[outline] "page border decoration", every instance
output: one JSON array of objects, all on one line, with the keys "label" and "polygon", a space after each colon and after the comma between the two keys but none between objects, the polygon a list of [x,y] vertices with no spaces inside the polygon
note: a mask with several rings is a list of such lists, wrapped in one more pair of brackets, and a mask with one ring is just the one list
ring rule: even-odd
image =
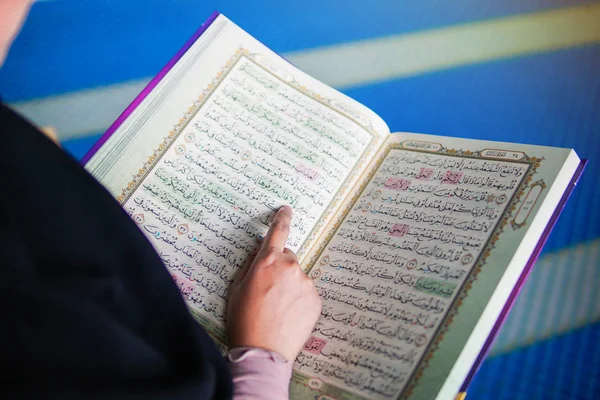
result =
[{"label": "page border decoration", "polygon": [[[391,150],[400,150],[430,154],[436,154],[463,158],[493,160],[528,165],[526,172],[504,211],[487,243],[476,261],[439,327],[434,335],[431,342],[398,398],[400,400],[408,400],[440,344],[458,312],[477,276],[482,269],[500,237],[511,218],[544,158],[531,157],[522,152],[515,152],[521,154],[518,159],[510,159],[481,156],[483,152],[491,149],[484,149],[476,151],[446,148],[440,143],[407,140],[401,142],[384,145],[380,153],[373,161],[363,180],[346,203],[332,224],[331,228],[313,253],[308,263],[310,267],[307,272],[312,269],[343,222],[355,203],[359,198]],[[425,146],[416,150],[413,146],[405,146],[409,142],[413,143],[418,142]]]},{"label": "page border decoration", "polygon": [[353,122],[370,134],[371,138],[348,176],[324,212],[318,223],[314,227],[297,253],[299,260],[303,257],[313,245],[318,234],[347,194],[350,188],[350,183],[356,178],[358,173],[369,161],[369,157],[376,151],[377,138],[380,136],[366,117],[352,107],[334,99],[329,99],[316,93],[305,86],[298,83],[290,73],[272,63],[265,57],[260,54],[252,53],[241,46],[218,72],[211,82],[192,104],[163,139],[159,145],[147,159],[132,179],[116,199],[122,206],[138,187],[149,172],[158,162],[196,114],[223,81],[236,64],[244,57],[273,76],[289,86]]},{"label": "page border decoration", "polygon": [[[514,231],[526,225],[528,220],[540,197],[547,186],[543,179],[541,179],[529,185],[529,189],[523,201],[515,214],[514,218],[510,222]],[[539,187],[539,191],[535,194],[533,194],[535,196],[529,209],[523,217],[521,222],[517,222],[517,219],[522,211],[530,195],[533,193],[534,189]]]}]

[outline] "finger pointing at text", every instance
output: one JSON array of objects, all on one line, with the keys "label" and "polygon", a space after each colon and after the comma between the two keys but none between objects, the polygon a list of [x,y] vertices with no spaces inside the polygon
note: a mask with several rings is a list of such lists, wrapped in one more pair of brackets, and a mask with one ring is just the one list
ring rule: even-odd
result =
[{"label": "finger pointing at text", "polygon": [[261,251],[269,251],[269,250],[282,252],[284,250],[289,234],[292,216],[292,209],[288,206],[282,206],[279,210],[274,218],[269,230],[263,242]]},{"label": "finger pointing at text", "polygon": [[288,206],[284,206],[277,213],[255,259],[238,275],[229,292],[227,320],[227,330],[230,349],[240,347],[256,347],[277,352],[290,361],[294,360],[315,325],[321,310],[321,302],[312,282],[301,269],[294,253],[285,247],[289,234],[293,210]]}]

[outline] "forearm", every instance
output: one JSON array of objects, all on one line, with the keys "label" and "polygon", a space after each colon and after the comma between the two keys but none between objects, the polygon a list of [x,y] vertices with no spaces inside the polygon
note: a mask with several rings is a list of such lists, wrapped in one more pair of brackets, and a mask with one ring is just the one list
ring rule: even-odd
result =
[{"label": "forearm", "polygon": [[227,356],[231,373],[233,379],[234,393],[233,400],[284,400],[289,398],[289,387],[292,371],[292,363],[285,360],[282,356],[277,353],[257,348],[237,348],[231,350]]}]

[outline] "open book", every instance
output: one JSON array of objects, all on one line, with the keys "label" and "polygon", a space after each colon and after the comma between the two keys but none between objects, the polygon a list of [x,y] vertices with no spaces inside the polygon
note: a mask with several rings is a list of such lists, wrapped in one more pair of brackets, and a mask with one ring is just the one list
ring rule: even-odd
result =
[{"label": "open book", "polygon": [[391,133],[384,121],[367,108],[298,70],[223,16],[215,13],[132,103],[84,159],[87,170],[111,191],[154,245],[194,315],[224,350],[225,346],[224,317],[229,284],[257,244],[256,235],[265,234],[277,208],[288,203],[295,210],[288,247],[296,252],[303,268],[313,280],[323,301],[322,315],[295,363],[290,395],[294,399],[452,399],[472,378],[585,165],[573,150],[405,133]]}]

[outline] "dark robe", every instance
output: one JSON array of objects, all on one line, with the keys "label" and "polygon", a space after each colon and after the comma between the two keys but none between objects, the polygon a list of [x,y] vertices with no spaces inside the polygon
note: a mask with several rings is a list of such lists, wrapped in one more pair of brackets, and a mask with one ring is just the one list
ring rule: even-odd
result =
[{"label": "dark robe", "polygon": [[0,103],[0,393],[2,398],[104,398],[225,399],[231,397],[232,387],[227,365],[210,338],[191,317],[177,288],[151,245],[111,195],[74,160],[29,123]]}]

